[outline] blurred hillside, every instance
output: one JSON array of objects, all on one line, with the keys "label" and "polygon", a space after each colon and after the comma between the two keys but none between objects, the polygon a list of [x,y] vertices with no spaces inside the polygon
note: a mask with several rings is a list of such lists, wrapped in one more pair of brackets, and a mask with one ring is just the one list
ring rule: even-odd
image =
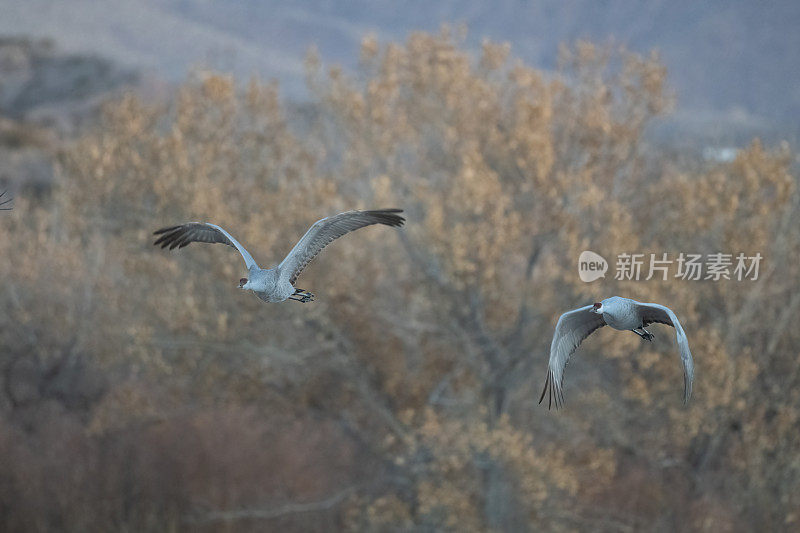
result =
[{"label": "blurred hillside", "polygon": [[200,62],[247,79],[253,73],[280,80],[286,95],[307,97],[303,80],[302,61],[308,47],[314,43],[328,60],[355,67],[355,51],[362,36],[373,31],[379,39],[400,40],[411,30],[435,31],[444,22],[464,22],[470,29],[469,47],[477,51],[482,37],[511,42],[515,54],[536,67],[554,70],[558,45],[583,38],[602,42],[611,39],[641,53],[659,49],[680,103],[679,111],[661,125],[663,136],[683,140],[688,132],[707,143],[741,144],[753,136],[797,139],[800,95],[800,3],[793,0],[741,1],[646,0],[642,2],[578,0],[556,1],[502,0],[495,2],[448,0],[434,3],[418,0],[407,2],[306,0],[299,2],[244,0],[213,2],[198,0],[109,0],[102,3],[78,0],[53,3],[47,0],[1,0],[0,34],[25,34],[53,39],[70,52],[99,54],[121,64],[147,70],[174,81],[182,80],[188,68]]},{"label": "blurred hillside", "polygon": [[[117,76],[100,76],[96,91],[66,91],[102,104],[74,135],[48,137],[58,130],[21,116],[0,123],[7,151],[46,149],[52,180],[36,194],[17,190],[14,210],[0,215],[0,458],[0,530],[7,531],[686,531],[796,531],[800,505],[800,330],[791,326],[800,306],[800,202],[791,146],[751,141],[728,162],[701,162],[682,153],[667,153],[646,140],[645,131],[663,121],[673,105],[667,67],[652,55],[584,42],[562,49],[553,71],[525,64],[506,44],[488,42],[478,51],[446,28],[438,33],[413,32],[397,43],[364,38],[354,71],[329,65],[324,51],[305,62],[308,100],[302,110],[283,101],[277,86],[207,71],[194,74],[164,101],[113,89]],[[404,207],[409,223],[401,230],[366,228],[334,243],[304,271],[301,285],[318,294],[315,303],[267,305],[235,287],[244,267],[231,249],[197,244],[173,253],[152,247],[152,230],[186,220],[213,220],[234,233],[264,266],[277,262],[314,220],[340,210],[384,206]],[[599,331],[576,352],[565,382],[566,408],[554,413],[538,405],[553,328],[560,312],[614,294],[663,303],[677,311],[690,340],[697,370],[691,404],[681,405],[682,377],[671,329],[657,326],[653,344],[619,332]],[[584,284],[575,273],[577,256],[588,247],[609,258],[621,253],[762,253],[765,259],[758,281],[615,280]],[[74,88],[73,75],[56,76]]]},{"label": "blurred hillside", "polygon": [[0,184],[13,183],[13,187],[29,187],[33,189],[49,189],[52,183],[54,158],[61,140],[74,137],[81,128],[95,120],[102,103],[112,98],[121,96],[122,92],[134,88],[141,94],[152,94],[152,84],[148,85],[135,71],[118,66],[107,59],[91,55],[66,53],[49,40],[5,37],[0,39],[0,157],[3,161],[0,171]]},{"label": "blurred hillside", "polygon": [[100,98],[108,96],[121,87],[135,84],[139,78],[133,71],[122,69],[105,58],[85,55],[67,54],[57,49],[51,41],[9,37],[0,39],[0,113],[11,118],[31,122],[68,124],[80,119],[80,113],[88,108],[96,107]]}]

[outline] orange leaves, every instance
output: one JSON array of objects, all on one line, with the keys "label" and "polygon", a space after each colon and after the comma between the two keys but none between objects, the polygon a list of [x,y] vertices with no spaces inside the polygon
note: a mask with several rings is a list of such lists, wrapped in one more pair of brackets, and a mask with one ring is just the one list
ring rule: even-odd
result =
[{"label": "orange leaves", "polygon": [[480,60],[480,66],[488,70],[497,70],[505,65],[511,51],[511,46],[509,42],[499,43],[492,42],[487,39],[484,39],[482,45],[482,54]]},{"label": "orange leaves", "polygon": [[235,98],[235,92],[236,88],[232,77],[228,75],[215,74],[204,76],[201,84],[203,95],[210,100],[214,102],[224,103]]},{"label": "orange leaves", "polygon": [[[469,421],[459,417],[450,417],[427,409],[420,413],[419,427],[416,432],[418,440],[411,454],[422,454],[430,458],[423,466],[429,475],[417,487],[417,497],[423,507],[419,512],[436,523],[441,520],[441,526],[480,530],[486,527],[486,517],[481,510],[479,503],[483,496],[482,475],[497,475],[511,479],[530,512],[536,513],[544,501],[559,492],[574,494],[578,491],[577,472],[564,453],[547,447],[544,452],[539,452],[530,434],[517,428],[505,416],[488,423],[487,412],[481,411],[477,419]],[[592,456],[590,469],[613,470],[613,455],[602,452]]]}]

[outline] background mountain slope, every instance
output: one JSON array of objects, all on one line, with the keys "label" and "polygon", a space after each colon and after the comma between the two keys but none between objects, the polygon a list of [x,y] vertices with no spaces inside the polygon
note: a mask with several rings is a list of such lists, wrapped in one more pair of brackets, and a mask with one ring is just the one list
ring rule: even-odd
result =
[{"label": "background mountain slope", "polygon": [[515,55],[543,68],[553,68],[559,43],[585,38],[595,41],[612,39],[640,52],[659,49],[670,74],[670,85],[676,89],[680,106],[674,120],[724,137],[733,127],[745,135],[762,134],[776,129],[793,128],[792,120],[800,111],[800,3],[792,1],[754,2],[708,2],[648,0],[634,4],[620,0],[525,1],[521,0],[422,2],[354,1],[345,3],[317,0],[283,3],[270,1],[234,0],[222,3],[199,0],[111,0],[101,3],[77,0],[54,3],[42,0],[1,1],[0,33],[51,37],[68,52],[98,53],[124,65],[150,69],[171,80],[180,80],[190,66],[204,63],[245,76],[252,74],[280,79],[285,96],[304,96],[302,59],[309,46],[316,45],[324,59],[354,66],[358,41],[370,31],[383,40],[404,40],[411,30],[434,30],[444,22],[464,22],[469,28],[468,45],[476,47],[484,37],[511,42]]}]

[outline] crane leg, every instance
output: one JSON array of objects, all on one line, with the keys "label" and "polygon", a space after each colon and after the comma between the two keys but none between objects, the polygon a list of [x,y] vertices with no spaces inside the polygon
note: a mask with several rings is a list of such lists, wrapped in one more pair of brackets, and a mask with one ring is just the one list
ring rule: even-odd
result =
[{"label": "crane leg", "polygon": [[[299,289],[298,287],[293,295],[288,298],[296,301],[300,301],[302,303],[306,303],[314,300],[315,295],[304,289]],[[297,295],[300,298],[296,298]]]},{"label": "crane leg", "polygon": [[[639,336],[644,340],[651,341],[654,339],[654,335],[646,330],[642,327],[631,330]],[[642,332],[637,331],[637,330],[641,330]]]}]

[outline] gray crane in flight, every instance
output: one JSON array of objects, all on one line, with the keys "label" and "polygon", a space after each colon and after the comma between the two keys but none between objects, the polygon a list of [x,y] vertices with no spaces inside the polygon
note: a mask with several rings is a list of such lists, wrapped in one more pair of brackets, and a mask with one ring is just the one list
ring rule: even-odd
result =
[{"label": "gray crane in flight", "polygon": [[631,299],[616,296],[570,311],[560,315],[551,344],[547,378],[539,401],[540,405],[548,392],[548,409],[554,404],[558,408],[563,405],[563,382],[564,370],[572,354],[586,337],[606,324],[617,330],[631,330],[644,340],[651,341],[655,336],[644,328],[653,323],[660,323],[672,326],[676,332],[678,348],[684,371],[684,403],[688,403],[691,396],[694,373],[694,366],[686,335],[675,313],[670,309],[662,305],[653,303],[642,303]]},{"label": "gray crane in flight", "polygon": [[257,297],[266,302],[282,302],[289,299],[305,303],[314,300],[314,295],[306,290],[295,287],[295,282],[302,271],[319,252],[334,240],[354,230],[375,224],[380,224],[396,227],[402,226],[405,220],[399,213],[403,213],[401,209],[380,209],[382,210],[348,211],[315,222],[278,266],[266,269],[260,268],[250,254],[230,233],[215,224],[195,222],[159,229],[153,233],[160,236],[153,244],[169,249],[182,248],[193,242],[212,243],[222,243],[237,249],[244,259],[250,277],[240,279],[238,288],[253,291]]}]

